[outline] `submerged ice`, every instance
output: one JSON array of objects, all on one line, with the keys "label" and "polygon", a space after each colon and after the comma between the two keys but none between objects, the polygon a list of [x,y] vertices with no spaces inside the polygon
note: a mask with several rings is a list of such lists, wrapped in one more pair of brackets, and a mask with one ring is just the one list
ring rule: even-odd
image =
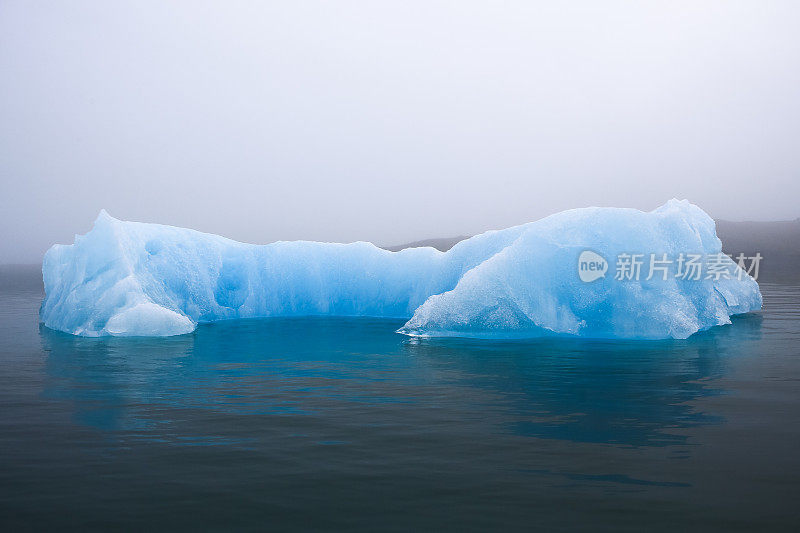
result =
[{"label": "submerged ice", "polygon": [[[41,320],[47,327],[82,336],[165,336],[192,332],[198,323],[249,317],[336,315],[409,318],[400,331],[409,335],[512,338],[554,335],[643,339],[684,338],[698,331],[730,322],[730,316],[761,308],[761,296],[756,282],[721,252],[713,220],[697,206],[676,199],[651,212],[614,208],[571,209],[521,226],[484,233],[461,242],[447,252],[422,247],[391,252],[363,242],[344,244],[295,241],[255,246],[183,228],[116,220],[102,211],[89,234],[77,236],[73,245],[53,245],[42,264],[46,296],[41,308]],[[717,257],[717,274],[686,278],[678,261],[666,262],[657,275],[650,276],[647,270],[650,254],[673,259],[690,256]],[[641,273],[637,277],[614,276],[616,259],[636,254],[644,258]],[[591,269],[608,269],[588,276],[578,274],[581,254],[597,263]]]}]

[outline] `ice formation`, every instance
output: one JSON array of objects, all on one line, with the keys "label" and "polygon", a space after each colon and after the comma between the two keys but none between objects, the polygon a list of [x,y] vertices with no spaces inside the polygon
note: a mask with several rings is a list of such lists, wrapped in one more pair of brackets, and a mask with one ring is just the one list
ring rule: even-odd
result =
[{"label": "ice formation", "polygon": [[[588,208],[565,211],[528,224],[475,236],[442,253],[432,248],[414,248],[392,253],[365,242],[342,244],[295,241],[256,246],[183,228],[117,220],[102,210],[89,234],[77,237],[72,245],[54,245],[44,257],[43,272],[46,294],[39,316],[46,327],[81,336],[163,336],[190,333],[200,323],[247,317],[338,315],[410,318],[399,331],[408,335],[513,338],[560,334],[569,336],[643,339],[686,338],[693,333],[730,322],[729,316],[761,308],[761,296],[757,283],[721,252],[713,221],[703,210],[687,201],[672,200],[652,212],[617,208]],[[692,255],[717,258],[717,274],[687,279],[677,258]],[[641,276],[631,279],[615,275],[615,260],[638,253],[642,258]],[[649,277],[650,254],[673,261]],[[595,271],[589,276],[581,275],[581,268]]]}]

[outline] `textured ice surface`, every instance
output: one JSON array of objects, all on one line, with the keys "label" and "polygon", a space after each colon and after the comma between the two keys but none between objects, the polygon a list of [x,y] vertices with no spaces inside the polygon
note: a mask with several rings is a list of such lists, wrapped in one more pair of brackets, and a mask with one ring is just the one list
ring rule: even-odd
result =
[{"label": "textured ice surface", "polygon": [[[200,323],[233,318],[318,315],[350,315],[409,318],[401,332],[421,336],[527,337],[558,334],[579,336],[652,339],[683,338],[712,326],[730,323],[729,316],[761,308],[761,297],[757,283],[725,258],[728,278],[691,280],[675,277],[677,265],[671,266],[666,281],[660,273],[648,281],[646,263],[638,280],[614,280],[614,263],[619,253],[651,254],[718,254],[722,248],[712,219],[699,208],[686,201],[673,200],[648,214],[634,209],[589,208],[566,211],[522,226],[484,233],[461,242],[447,252],[421,247],[391,253],[367,243],[278,242],[259,246],[171,226],[120,221],[102,211],[89,234],[77,236],[74,245],[55,245],[47,252],[42,266],[46,293],[40,316],[45,326],[80,336],[176,335],[190,332]],[[608,273],[593,282],[580,281],[577,258],[587,249],[608,260]]]}]

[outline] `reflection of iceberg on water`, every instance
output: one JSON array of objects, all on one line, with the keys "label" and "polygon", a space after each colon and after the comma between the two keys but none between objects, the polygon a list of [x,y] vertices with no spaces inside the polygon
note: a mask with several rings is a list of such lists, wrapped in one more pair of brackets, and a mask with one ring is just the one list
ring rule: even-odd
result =
[{"label": "reflection of iceberg on water", "polygon": [[[193,335],[128,338],[82,338],[42,328],[41,341],[47,354],[44,397],[66,401],[79,423],[105,430],[135,431],[137,437],[185,444],[198,441],[221,444],[254,437],[248,432],[254,427],[274,431],[291,415],[292,434],[300,425],[313,441],[330,439],[331,428],[351,427],[353,408],[366,435],[396,430],[395,424],[418,424],[406,408],[432,414],[427,427],[452,431],[452,420],[464,421],[463,429],[474,423],[484,432],[488,423],[511,434],[562,441],[640,446],[687,444],[686,429],[720,422],[723,414],[701,400],[723,393],[732,360],[757,352],[762,334],[760,313],[734,317],[734,328],[714,328],[684,340],[639,341],[554,338],[490,342],[470,339],[407,339],[392,333],[402,320],[339,317],[248,319],[201,324]],[[258,422],[219,425],[221,420],[239,416],[264,417]],[[475,416],[488,409],[493,416]]]},{"label": "reflection of iceberg on water", "polygon": [[[712,326],[730,323],[730,316],[761,308],[761,297],[757,283],[728,258],[720,255],[715,276],[682,277],[680,261],[662,261],[687,256],[715,257],[722,251],[712,218],[688,201],[673,200],[648,214],[634,209],[592,208],[569,210],[522,226],[484,233],[461,242],[446,253],[427,247],[390,252],[366,243],[279,242],[257,246],[181,228],[116,220],[102,211],[90,233],[76,237],[74,245],[56,245],[47,252],[43,265],[46,294],[40,318],[47,327],[82,336],[164,336],[192,332],[198,323],[237,318],[293,316],[360,316],[410,318],[400,331],[410,335],[502,338],[550,335],[644,339],[683,338]],[[645,259],[640,272],[615,276],[615,259],[635,255]],[[647,262],[651,256],[661,258],[659,273],[650,277]],[[581,275],[581,265],[594,273]]]}]

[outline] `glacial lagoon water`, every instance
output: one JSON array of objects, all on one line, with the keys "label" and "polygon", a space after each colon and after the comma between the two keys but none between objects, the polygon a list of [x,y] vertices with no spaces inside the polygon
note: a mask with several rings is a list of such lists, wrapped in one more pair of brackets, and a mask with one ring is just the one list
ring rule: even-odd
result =
[{"label": "glacial lagoon water", "polygon": [[202,325],[192,334],[165,338],[79,338],[39,327],[37,313],[42,297],[40,273],[34,268],[4,268],[0,282],[0,527],[5,530],[352,530],[358,531],[587,529],[660,530],[797,530],[800,510],[800,284],[761,282],[765,310],[735,318],[732,326],[719,327],[681,341],[603,341],[546,338],[534,341],[418,340],[394,333],[404,321],[361,318],[304,318],[231,321]]}]

